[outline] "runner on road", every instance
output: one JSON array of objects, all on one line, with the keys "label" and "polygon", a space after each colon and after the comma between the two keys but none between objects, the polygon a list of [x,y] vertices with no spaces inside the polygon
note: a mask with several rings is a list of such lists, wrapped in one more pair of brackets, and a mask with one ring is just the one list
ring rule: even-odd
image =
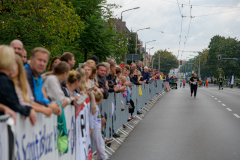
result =
[{"label": "runner on road", "polygon": [[219,78],[219,91],[222,86],[222,91],[223,89],[223,77],[221,75],[220,73]]},{"label": "runner on road", "polygon": [[206,78],[206,86],[208,89],[208,84],[209,82]]},{"label": "runner on road", "polygon": [[199,79],[196,75],[196,73],[193,73],[191,79],[190,77],[191,91],[191,95],[190,95],[192,98],[192,94],[194,91],[194,98],[196,98],[197,88],[198,85],[197,85],[199,81]]}]

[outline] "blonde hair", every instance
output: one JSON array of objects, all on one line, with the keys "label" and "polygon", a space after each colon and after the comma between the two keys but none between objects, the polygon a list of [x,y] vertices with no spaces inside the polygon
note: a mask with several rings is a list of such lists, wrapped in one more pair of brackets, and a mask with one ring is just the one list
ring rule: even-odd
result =
[{"label": "blonde hair", "polygon": [[91,60],[87,60],[86,63],[86,64],[91,65],[89,64],[94,63],[94,66],[96,66],[96,62],[95,61],[90,59]]},{"label": "blonde hair", "polygon": [[138,75],[141,76],[142,76],[142,74],[139,70],[138,72]]},{"label": "blonde hair", "polygon": [[77,68],[75,71],[79,72],[81,77],[81,84],[79,88],[80,91],[86,91],[87,88],[86,83],[86,79],[85,70],[81,68]]},{"label": "blonde hair", "polygon": [[[98,84],[98,78],[96,76],[96,72],[97,70],[95,66],[91,66],[91,69],[92,71],[90,76],[89,79],[94,79],[96,83],[97,82]],[[95,74],[95,77],[92,76]]]},{"label": "blonde hair", "polygon": [[86,63],[82,65],[81,68],[84,69],[85,67],[89,67],[91,71],[91,72],[90,76],[92,73],[92,67],[88,64]]},{"label": "blonde hair", "polygon": [[[12,78],[12,80],[16,89],[17,89],[22,96],[25,102],[29,103],[30,101],[28,94],[28,89],[27,84],[28,82],[25,71],[23,67],[23,63],[21,57],[19,55],[15,55],[16,59],[16,62],[18,66],[18,74],[16,78]],[[20,88],[19,86],[20,84]]]},{"label": "blonde hair", "polygon": [[9,71],[12,70],[15,64],[14,59],[15,61],[15,54],[13,48],[6,45],[0,45],[0,69],[4,69]]},{"label": "blonde hair", "polygon": [[72,84],[77,81],[80,81],[81,80],[81,76],[80,73],[74,70],[73,70],[71,71],[70,71],[68,76],[67,83]]},{"label": "blonde hair", "polygon": [[125,76],[122,76],[120,80],[123,84],[125,83],[127,79],[126,78]]},{"label": "blonde hair", "polygon": [[39,52],[44,53],[48,55],[49,58],[50,56],[50,52],[46,49],[42,47],[37,47],[33,49],[31,53],[31,57],[35,57],[36,53]]},{"label": "blonde hair", "polygon": [[107,62],[103,62],[103,63],[106,67],[107,70],[111,69],[110,68],[110,64]]},{"label": "blonde hair", "polygon": [[101,101],[103,99],[103,95],[102,92],[98,91],[94,92],[93,93],[95,97],[95,100],[97,103]]}]

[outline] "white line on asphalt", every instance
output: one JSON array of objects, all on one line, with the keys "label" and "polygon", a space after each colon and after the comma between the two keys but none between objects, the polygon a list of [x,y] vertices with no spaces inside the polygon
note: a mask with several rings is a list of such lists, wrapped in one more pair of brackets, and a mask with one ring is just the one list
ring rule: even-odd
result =
[{"label": "white line on asphalt", "polygon": [[225,108],[229,111],[233,111],[229,108]]},{"label": "white line on asphalt", "polygon": [[222,101],[217,101],[220,102]]},{"label": "white line on asphalt", "polygon": [[236,114],[233,114],[235,117],[240,118],[240,116]]},{"label": "white line on asphalt", "polygon": [[223,104],[221,105],[225,106],[227,105]]},{"label": "white line on asphalt", "polygon": [[212,97],[214,97],[213,95]]}]

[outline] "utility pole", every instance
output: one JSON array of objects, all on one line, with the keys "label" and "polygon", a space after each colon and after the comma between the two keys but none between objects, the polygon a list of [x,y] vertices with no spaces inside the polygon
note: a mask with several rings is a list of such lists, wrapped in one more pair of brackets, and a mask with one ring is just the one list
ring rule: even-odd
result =
[{"label": "utility pole", "polygon": [[159,53],[159,60],[158,69],[160,73],[160,51]]},{"label": "utility pole", "polygon": [[[123,12],[129,11],[132,10],[138,9],[141,7],[137,7],[129,9],[128,9],[121,12],[121,18],[120,31],[123,36],[123,31],[122,24],[123,26],[122,22],[123,18],[122,16]],[[125,64],[127,64],[126,52],[125,55]],[[122,42],[121,41],[121,43],[122,43]],[[122,55],[121,54],[121,56],[122,56]]]},{"label": "utility pole", "polygon": [[198,72],[199,78],[201,78],[200,71],[200,51],[199,54],[199,68]]}]

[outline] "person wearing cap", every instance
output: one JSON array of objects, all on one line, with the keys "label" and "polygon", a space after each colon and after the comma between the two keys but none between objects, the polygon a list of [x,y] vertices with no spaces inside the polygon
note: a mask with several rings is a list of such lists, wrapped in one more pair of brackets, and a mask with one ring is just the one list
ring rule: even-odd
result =
[{"label": "person wearing cap", "polygon": [[148,82],[150,78],[150,73],[147,66],[145,66],[143,71],[142,72],[143,80],[147,80],[145,81]]}]

